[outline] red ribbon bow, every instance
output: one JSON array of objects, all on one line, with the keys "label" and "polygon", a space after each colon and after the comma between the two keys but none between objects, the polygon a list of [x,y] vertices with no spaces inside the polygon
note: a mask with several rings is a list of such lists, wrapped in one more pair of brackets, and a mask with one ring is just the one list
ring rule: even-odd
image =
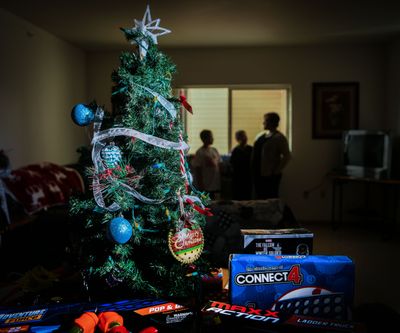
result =
[{"label": "red ribbon bow", "polygon": [[180,101],[182,105],[183,105],[186,110],[192,114],[193,114],[192,108],[190,104],[187,101],[186,97],[184,95],[180,95]]},{"label": "red ribbon bow", "polygon": [[191,199],[187,198],[186,197],[186,202],[190,204],[195,210],[204,215],[209,216],[213,216],[212,212],[211,212],[210,208],[203,208],[195,204]]}]

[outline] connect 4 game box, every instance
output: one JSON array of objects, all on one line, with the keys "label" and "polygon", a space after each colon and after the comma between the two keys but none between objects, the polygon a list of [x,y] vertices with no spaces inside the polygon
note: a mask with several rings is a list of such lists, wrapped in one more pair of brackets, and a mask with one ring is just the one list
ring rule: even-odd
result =
[{"label": "connect 4 game box", "polygon": [[240,305],[274,310],[278,310],[282,313],[298,315],[311,316],[344,320],[349,319],[354,295],[354,264],[348,256],[329,256],[311,255],[307,256],[295,255],[278,255],[232,254],[230,258],[230,293],[231,303]]}]

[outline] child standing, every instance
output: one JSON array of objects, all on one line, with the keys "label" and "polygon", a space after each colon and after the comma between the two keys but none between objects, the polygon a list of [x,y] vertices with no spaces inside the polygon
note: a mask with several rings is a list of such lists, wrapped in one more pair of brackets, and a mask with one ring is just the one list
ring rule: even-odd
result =
[{"label": "child standing", "polygon": [[250,200],[252,192],[251,167],[252,146],[248,145],[247,142],[248,140],[246,132],[244,130],[240,130],[235,133],[235,137],[238,143],[238,144],[233,150],[231,154],[230,163],[232,167],[233,173],[232,177],[233,195],[233,200]]},{"label": "child standing", "polygon": [[195,181],[196,185],[199,190],[209,192],[211,199],[216,199],[220,192],[221,187],[220,170],[220,166],[221,158],[216,148],[212,147],[213,141],[213,135],[211,130],[201,130],[200,137],[204,145],[198,149],[195,154],[193,164],[195,172]]}]

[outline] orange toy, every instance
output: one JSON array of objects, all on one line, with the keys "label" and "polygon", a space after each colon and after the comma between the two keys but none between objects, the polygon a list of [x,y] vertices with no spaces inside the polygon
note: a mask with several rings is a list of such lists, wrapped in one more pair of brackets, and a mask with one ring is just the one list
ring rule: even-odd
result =
[{"label": "orange toy", "polygon": [[84,313],[78,318],[74,320],[74,328],[69,332],[74,333],[94,333],[97,323],[98,325],[99,319],[95,313],[91,312],[87,312],[85,313]]},{"label": "orange toy", "polygon": [[[82,314],[79,318],[75,319],[73,328],[68,333],[95,333],[97,327],[99,332],[108,333],[130,333],[123,325],[123,317],[115,312],[101,312],[98,316],[92,312],[87,312]],[[158,332],[154,331],[153,333]]]},{"label": "orange toy", "polygon": [[101,331],[102,332],[106,333],[114,327],[121,326],[123,326],[123,318],[118,313],[114,312],[101,312],[98,317],[99,321],[98,322],[98,326]]}]

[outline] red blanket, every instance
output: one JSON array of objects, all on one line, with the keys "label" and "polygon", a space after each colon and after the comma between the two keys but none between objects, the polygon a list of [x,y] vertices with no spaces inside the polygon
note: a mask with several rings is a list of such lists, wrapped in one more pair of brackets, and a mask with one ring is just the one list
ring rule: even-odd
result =
[{"label": "red blanket", "polygon": [[22,206],[27,214],[32,214],[44,209],[58,205],[62,205],[67,203],[71,194],[84,191],[84,186],[82,178],[76,170],[50,163],[45,163],[29,165],[12,171],[8,177],[3,179],[8,189]]}]

